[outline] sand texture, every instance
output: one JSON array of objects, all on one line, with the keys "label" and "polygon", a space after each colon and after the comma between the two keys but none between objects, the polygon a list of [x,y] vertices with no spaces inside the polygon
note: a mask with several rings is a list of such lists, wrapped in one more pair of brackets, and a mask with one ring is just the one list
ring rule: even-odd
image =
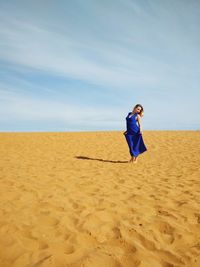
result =
[{"label": "sand texture", "polygon": [[146,131],[143,135],[148,151],[141,155],[137,164],[126,163],[130,158],[125,138],[121,132],[111,132],[57,133],[0,133],[0,267],[131,267],[177,267],[181,266],[194,267],[200,267],[200,153],[200,131]]}]

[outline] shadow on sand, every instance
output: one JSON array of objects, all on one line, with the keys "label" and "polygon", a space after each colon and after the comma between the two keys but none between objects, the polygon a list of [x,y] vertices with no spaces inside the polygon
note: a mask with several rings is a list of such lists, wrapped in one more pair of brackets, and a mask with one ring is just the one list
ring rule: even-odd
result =
[{"label": "shadow on sand", "polygon": [[107,160],[95,158],[92,158],[84,156],[77,156],[74,158],[85,160],[95,160],[104,162],[117,163],[128,163],[128,161],[121,161]]}]

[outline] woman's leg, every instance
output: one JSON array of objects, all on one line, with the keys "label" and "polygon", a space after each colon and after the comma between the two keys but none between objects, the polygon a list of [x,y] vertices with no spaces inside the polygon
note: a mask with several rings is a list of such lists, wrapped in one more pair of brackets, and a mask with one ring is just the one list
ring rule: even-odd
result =
[{"label": "woman's leg", "polygon": [[129,162],[133,162],[134,160],[134,156],[131,155],[131,158]]},{"label": "woman's leg", "polygon": [[131,158],[129,162],[136,163],[137,163],[137,160],[138,156],[131,156]]}]

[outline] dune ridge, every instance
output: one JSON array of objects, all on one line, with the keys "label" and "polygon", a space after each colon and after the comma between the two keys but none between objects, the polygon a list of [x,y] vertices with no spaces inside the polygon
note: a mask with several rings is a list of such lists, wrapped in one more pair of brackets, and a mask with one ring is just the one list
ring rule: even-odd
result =
[{"label": "dune ridge", "polygon": [[200,266],[200,155],[199,151],[200,131],[146,131],[143,135],[148,151],[140,156],[137,164],[127,163],[130,157],[125,139],[121,131],[101,131],[103,132],[13,133],[0,133],[0,267],[96,267],[177,267],[181,266],[196,267]]}]

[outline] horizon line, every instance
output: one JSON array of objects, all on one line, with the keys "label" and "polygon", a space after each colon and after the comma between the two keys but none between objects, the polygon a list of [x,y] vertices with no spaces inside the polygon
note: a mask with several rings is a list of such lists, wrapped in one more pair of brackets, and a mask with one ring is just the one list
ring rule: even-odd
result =
[{"label": "horizon line", "polygon": [[[0,131],[0,133],[79,133],[100,132],[123,132],[126,130],[88,130],[70,131],[46,131],[40,130],[42,131]],[[200,129],[151,129],[143,131],[144,132],[161,131],[188,131],[193,131],[197,132],[200,131]]]}]

